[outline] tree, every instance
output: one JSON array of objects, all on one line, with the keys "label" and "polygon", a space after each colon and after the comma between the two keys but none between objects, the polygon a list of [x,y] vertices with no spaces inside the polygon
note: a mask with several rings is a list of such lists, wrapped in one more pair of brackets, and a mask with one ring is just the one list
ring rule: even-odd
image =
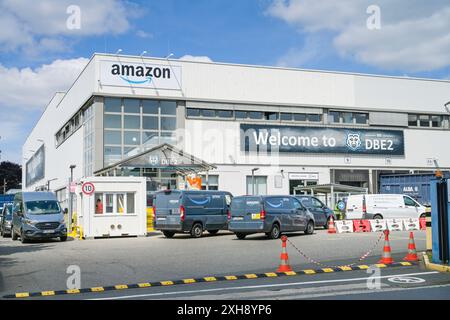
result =
[{"label": "tree", "polygon": [[22,175],[22,169],[21,165],[12,162],[6,161],[0,162],[0,193],[4,193],[3,185],[6,180],[6,191],[10,189],[21,189]]}]

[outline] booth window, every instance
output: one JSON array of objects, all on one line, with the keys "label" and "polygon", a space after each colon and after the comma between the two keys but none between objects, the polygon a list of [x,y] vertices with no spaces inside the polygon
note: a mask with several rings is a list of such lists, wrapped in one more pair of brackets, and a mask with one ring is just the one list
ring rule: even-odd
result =
[{"label": "booth window", "polygon": [[95,215],[107,214],[105,215],[111,214],[109,215],[135,214],[135,193],[122,193],[95,193]]}]

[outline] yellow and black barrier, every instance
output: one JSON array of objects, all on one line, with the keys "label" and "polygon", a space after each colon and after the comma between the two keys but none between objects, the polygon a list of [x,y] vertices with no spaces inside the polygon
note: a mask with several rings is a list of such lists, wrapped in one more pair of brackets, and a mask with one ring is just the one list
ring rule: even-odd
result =
[{"label": "yellow and black barrier", "polygon": [[[277,272],[273,272],[253,274],[218,276],[211,276],[199,278],[194,278],[178,280],[153,282],[147,282],[132,284],[120,284],[112,286],[92,287],[90,288],[48,291],[32,292],[23,292],[2,296],[6,299],[17,298],[46,297],[62,295],[70,295],[88,293],[97,293],[102,292],[144,288],[168,286],[209,282],[232,281],[238,280],[255,279],[281,277],[289,276],[310,275],[325,273],[352,271],[369,269],[370,265],[358,265],[356,266],[345,266],[330,268],[308,269],[297,271]],[[398,262],[400,263],[386,264],[374,264],[373,266],[380,268],[387,268],[407,266],[412,266],[416,264],[409,262]]]}]

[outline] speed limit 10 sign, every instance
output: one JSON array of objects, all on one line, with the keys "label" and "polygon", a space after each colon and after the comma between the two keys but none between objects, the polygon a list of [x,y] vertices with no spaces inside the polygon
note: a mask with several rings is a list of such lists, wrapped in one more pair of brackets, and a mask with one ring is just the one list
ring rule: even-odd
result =
[{"label": "speed limit 10 sign", "polygon": [[84,182],[82,186],[82,190],[83,194],[88,195],[88,196],[93,194],[95,190],[95,189],[94,185],[90,182]]}]

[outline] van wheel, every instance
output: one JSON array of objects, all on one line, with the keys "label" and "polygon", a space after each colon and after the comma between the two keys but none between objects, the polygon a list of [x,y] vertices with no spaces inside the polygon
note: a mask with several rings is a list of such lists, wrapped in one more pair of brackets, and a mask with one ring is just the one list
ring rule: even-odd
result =
[{"label": "van wheel", "polygon": [[23,242],[23,244],[28,242],[28,241],[24,234],[23,229],[20,234],[21,242],[22,244]]},{"label": "van wheel", "polygon": [[17,240],[17,234],[15,232],[13,227],[11,227],[11,238],[13,241]]},{"label": "van wheel", "polygon": [[384,218],[379,214],[375,214],[377,215],[374,215],[373,219],[378,220],[380,220]]},{"label": "van wheel", "polygon": [[175,233],[170,231],[163,231],[164,236],[167,238],[173,238],[173,237]]},{"label": "van wheel", "polygon": [[305,230],[305,234],[310,235],[314,233],[314,223],[313,221],[309,221],[307,225]]},{"label": "van wheel", "polygon": [[236,233],[236,237],[241,240],[245,239],[246,235],[247,234],[240,233]]},{"label": "van wheel", "polygon": [[219,230],[208,230],[208,233],[212,235],[216,235],[217,234]]},{"label": "van wheel", "polygon": [[279,238],[281,233],[280,232],[280,228],[278,224],[275,224],[273,225],[268,237],[271,239],[277,239]]},{"label": "van wheel", "polygon": [[323,225],[324,229],[328,229],[329,221],[330,223],[330,219],[329,217],[326,221],[325,225],[324,226]]},{"label": "van wheel", "polygon": [[67,240],[67,236],[62,236],[61,238],[60,236],[60,241],[63,242],[65,242]]},{"label": "van wheel", "polygon": [[191,232],[191,237],[195,238],[199,238],[201,237],[203,232],[203,228],[201,224],[199,223],[195,223],[192,228],[190,234]]}]

